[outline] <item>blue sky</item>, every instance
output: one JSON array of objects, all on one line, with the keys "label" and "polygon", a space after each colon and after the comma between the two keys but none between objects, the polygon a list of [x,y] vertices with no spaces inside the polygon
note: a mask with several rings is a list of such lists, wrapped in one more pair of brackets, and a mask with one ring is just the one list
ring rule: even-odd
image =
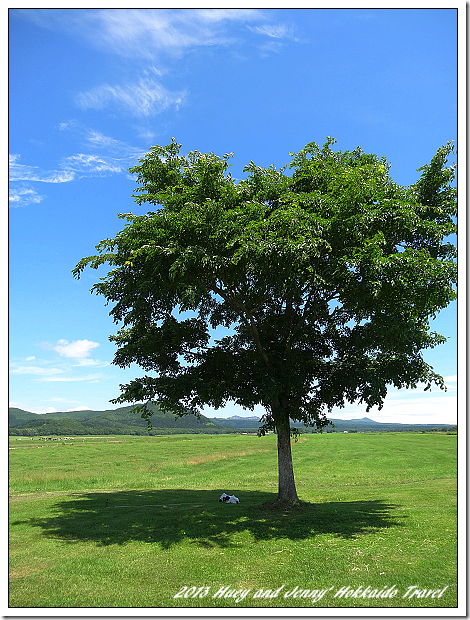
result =
[{"label": "blue sky", "polygon": [[[416,169],[429,161],[441,145],[457,138],[457,9],[349,9],[11,9],[9,13],[9,144],[10,161],[9,258],[9,293],[10,405],[35,412],[115,408],[108,401],[119,395],[119,385],[139,375],[139,367],[123,370],[111,365],[115,347],[107,339],[116,330],[102,299],[88,292],[99,274],[89,269],[78,282],[70,273],[80,258],[92,254],[98,241],[115,235],[123,226],[116,213],[145,211],[134,204],[131,195],[136,184],[127,171],[153,144],[168,144],[173,135],[186,151],[234,152],[232,176],[243,178],[243,166],[252,160],[259,166],[284,165],[292,153],[312,141],[322,144],[328,135],[337,138],[337,149],[346,150],[358,147],[387,157],[394,180],[407,186],[419,178]],[[378,421],[456,424],[457,324],[455,302],[441,313],[432,328],[449,338],[448,342],[424,356],[447,380],[448,392],[391,390],[382,412],[354,406],[335,411],[334,417],[348,418],[368,416]],[[205,416],[251,415],[229,404],[223,411],[204,410]],[[459,11],[463,23],[463,2]]]}]

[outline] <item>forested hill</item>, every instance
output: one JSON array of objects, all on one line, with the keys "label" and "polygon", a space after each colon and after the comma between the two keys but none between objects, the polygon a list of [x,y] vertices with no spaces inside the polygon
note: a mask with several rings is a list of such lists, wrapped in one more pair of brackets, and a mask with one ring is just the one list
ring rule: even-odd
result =
[{"label": "forested hill", "polygon": [[[16,408],[9,408],[9,434],[22,436],[53,435],[64,436],[87,435],[161,435],[191,433],[221,434],[241,432],[256,432],[260,424],[258,420],[249,417],[217,418],[208,418],[202,415],[199,421],[193,414],[175,419],[175,415],[162,413],[157,407],[153,407],[152,430],[148,431],[146,422],[138,414],[132,413],[132,405],[111,410],[97,411],[93,410],[36,414]],[[437,430],[456,431],[456,426],[441,424],[414,424],[380,423],[366,417],[361,419],[345,420],[334,420],[334,427],[330,426],[326,427],[323,432],[386,432],[409,431],[430,431]],[[292,424],[304,433],[314,432],[314,429],[306,428],[301,424]]]},{"label": "forested hill", "polygon": [[189,433],[224,434],[237,432],[236,429],[219,425],[203,415],[199,420],[193,415],[188,415],[178,419],[172,414],[162,412],[157,407],[153,407],[152,429],[148,431],[146,422],[137,414],[132,412],[133,406],[125,406],[113,410],[97,411],[88,410],[84,411],[58,412],[43,414],[37,414],[15,408],[9,408],[9,435],[31,436],[44,435],[104,435],[108,434],[133,435],[160,435]]}]

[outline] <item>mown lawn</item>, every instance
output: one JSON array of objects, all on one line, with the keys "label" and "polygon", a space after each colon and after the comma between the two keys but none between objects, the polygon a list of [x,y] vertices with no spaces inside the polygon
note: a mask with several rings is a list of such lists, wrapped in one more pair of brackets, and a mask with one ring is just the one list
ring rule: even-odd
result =
[{"label": "mown lawn", "polygon": [[[294,467],[301,504],[296,510],[276,510],[269,506],[277,497],[277,457],[275,436],[200,436],[83,438],[65,442],[10,440],[10,608],[60,607],[201,608],[219,607],[310,608],[380,607],[449,608],[457,607],[456,474],[456,436],[441,434],[356,434],[303,435],[293,446]],[[224,491],[241,498],[238,505],[219,503],[218,498]]]}]

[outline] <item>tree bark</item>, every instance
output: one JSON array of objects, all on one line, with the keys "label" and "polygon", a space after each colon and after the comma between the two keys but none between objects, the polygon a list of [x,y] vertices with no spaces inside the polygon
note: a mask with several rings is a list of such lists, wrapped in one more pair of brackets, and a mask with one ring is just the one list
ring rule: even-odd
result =
[{"label": "tree bark", "polygon": [[290,423],[288,415],[286,415],[287,420],[276,421],[278,456],[278,501],[298,501],[293,469],[290,434]]}]

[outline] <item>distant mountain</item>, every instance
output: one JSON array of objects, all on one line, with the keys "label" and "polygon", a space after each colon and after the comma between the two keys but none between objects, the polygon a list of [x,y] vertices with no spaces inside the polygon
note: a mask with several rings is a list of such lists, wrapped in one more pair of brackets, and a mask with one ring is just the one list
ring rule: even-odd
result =
[{"label": "distant mountain", "polygon": [[258,417],[248,418],[244,418],[237,416],[233,416],[229,418],[214,417],[210,419],[215,423],[219,425],[245,431],[251,430],[252,431],[257,431],[260,425],[259,419]]},{"label": "distant mountain", "polygon": [[195,416],[190,414],[180,418],[175,418],[174,414],[161,412],[157,406],[153,406],[152,429],[148,431],[147,422],[138,415],[131,411],[136,405],[132,405],[111,410],[97,411],[82,411],[56,412],[44,414],[36,414],[15,408],[9,408],[9,435],[96,435],[111,434],[154,435],[187,433],[224,434],[236,432],[236,430],[219,424],[202,415],[199,420]]},{"label": "distant mountain", "polygon": [[254,420],[259,421],[260,417],[258,416],[243,416],[233,415],[235,416],[230,416],[227,418],[225,419],[234,420]]},{"label": "distant mountain", "polygon": [[[436,428],[440,429],[445,428],[452,429],[454,425],[444,424],[413,424],[385,423],[377,422],[367,417],[359,419],[346,420],[338,419],[332,420],[334,426],[329,425],[323,429],[323,432],[356,432],[360,431],[365,432],[374,432],[425,431],[429,431]],[[228,418],[221,418],[217,417],[211,418],[217,424],[234,428],[245,431],[257,431],[260,425],[259,418],[254,416],[245,418],[238,416],[232,416]],[[307,427],[302,423],[291,421],[291,426],[298,428],[302,433],[316,432],[315,427]]]},{"label": "distant mountain", "polygon": [[9,425],[13,426],[17,426],[31,420],[35,420],[38,414],[31,413],[17,408],[9,407]]}]

